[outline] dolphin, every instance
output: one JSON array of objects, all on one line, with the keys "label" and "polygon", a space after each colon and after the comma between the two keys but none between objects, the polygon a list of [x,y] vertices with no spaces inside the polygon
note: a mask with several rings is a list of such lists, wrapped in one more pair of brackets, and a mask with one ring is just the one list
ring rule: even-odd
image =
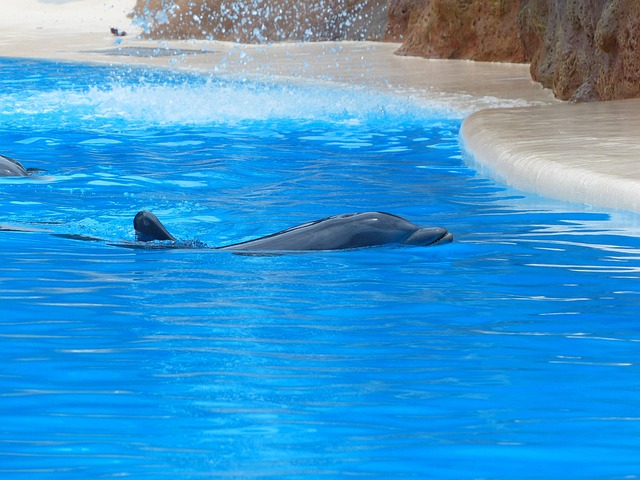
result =
[{"label": "dolphin", "polygon": [[17,161],[11,158],[1,155],[0,156],[0,177],[17,176],[28,176],[29,174],[25,168]]},{"label": "dolphin", "polygon": [[[453,240],[453,235],[443,228],[439,227],[422,228],[398,216],[382,212],[362,212],[337,215],[310,222],[252,240],[214,248],[218,250],[253,252],[278,252],[342,250],[379,246],[389,244],[428,246],[449,243]],[[137,213],[133,221],[137,242],[163,241],[176,242],[175,238],[152,212],[144,210]]]},{"label": "dolphin", "polygon": [[0,154],[0,177],[7,177],[16,176],[23,177],[31,175],[32,173],[43,172],[44,170],[33,168],[25,169],[21,163],[9,157]]}]

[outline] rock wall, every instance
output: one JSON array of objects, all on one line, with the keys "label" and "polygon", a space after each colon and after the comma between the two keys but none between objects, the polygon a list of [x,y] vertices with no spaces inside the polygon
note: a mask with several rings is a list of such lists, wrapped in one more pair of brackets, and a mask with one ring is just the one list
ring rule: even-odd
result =
[{"label": "rock wall", "polygon": [[640,97],[640,0],[138,0],[132,15],[149,38],[205,38],[250,43],[289,41],[350,40],[390,40],[403,42],[398,54],[440,58],[453,58],[489,61],[530,62],[532,77],[554,91],[558,98],[575,101],[605,100]]},{"label": "rock wall", "polygon": [[640,97],[640,0],[521,0],[519,23],[521,30],[527,32],[532,52],[531,69],[532,77],[554,91],[559,99],[575,101],[609,100],[636,97]]},{"label": "rock wall", "polygon": [[517,23],[518,0],[390,0],[387,40],[403,40],[403,44],[398,53],[402,55],[413,55],[433,58],[470,59],[481,61],[498,61],[521,62],[528,61]]},{"label": "rock wall", "polygon": [[531,77],[552,90],[559,99],[575,101],[607,100],[640,97],[640,0],[390,0],[387,39],[405,41],[398,54],[443,58],[454,58],[496,61],[531,62]]},{"label": "rock wall", "polygon": [[246,43],[262,43],[284,41],[358,40],[382,40],[386,31],[388,0],[211,0],[137,0],[132,14],[134,21],[142,26],[146,37],[182,39],[191,38],[205,38]]}]

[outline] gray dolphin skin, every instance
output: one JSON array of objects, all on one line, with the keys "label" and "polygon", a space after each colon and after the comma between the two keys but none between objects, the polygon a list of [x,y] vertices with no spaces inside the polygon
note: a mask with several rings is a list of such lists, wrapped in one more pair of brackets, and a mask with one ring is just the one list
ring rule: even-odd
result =
[{"label": "gray dolphin skin", "polygon": [[[396,215],[380,212],[363,212],[348,214],[336,215],[290,228],[267,236],[248,241],[214,248],[221,250],[252,252],[266,252],[345,250],[393,244],[421,246],[428,246],[449,243],[453,240],[453,235],[443,228],[439,227],[422,228]],[[175,240],[154,214],[148,211],[141,211],[134,217],[134,227],[137,241],[142,242]]]},{"label": "gray dolphin skin", "polygon": [[29,174],[27,170],[17,161],[11,158],[1,155],[0,156],[0,177],[19,176],[28,176]]}]

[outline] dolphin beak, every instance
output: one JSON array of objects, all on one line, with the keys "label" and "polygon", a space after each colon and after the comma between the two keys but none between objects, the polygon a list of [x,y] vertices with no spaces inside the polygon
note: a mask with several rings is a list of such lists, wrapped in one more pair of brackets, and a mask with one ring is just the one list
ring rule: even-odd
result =
[{"label": "dolphin beak", "polygon": [[453,236],[447,229],[440,227],[429,227],[425,228],[421,228],[410,235],[403,243],[407,245],[422,246],[430,246],[444,244],[452,242]]},{"label": "dolphin beak", "polygon": [[451,243],[453,240],[453,235],[447,231],[446,230],[443,236],[432,243],[429,245],[439,245]]}]

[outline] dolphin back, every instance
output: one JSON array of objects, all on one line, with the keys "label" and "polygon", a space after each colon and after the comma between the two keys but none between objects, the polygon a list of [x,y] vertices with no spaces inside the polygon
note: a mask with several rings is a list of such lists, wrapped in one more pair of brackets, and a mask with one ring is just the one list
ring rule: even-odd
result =
[{"label": "dolphin back", "polygon": [[[446,229],[438,227],[422,228],[398,216],[382,212],[364,212],[338,215],[310,222],[255,239],[215,248],[221,250],[252,252],[269,252],[343,250],[379,246],[389,244],[400,244],[424,246],[450,242],[453,238]],[[153,213],[143,210],[136,215],[133,222],[137,241],[142,242],[160,241],[167,240],[175,242],[175,239]]]},{"label": "dolphin back", "polygon": [[9,176],[28,176],[27,170],[23,167],[21,163],[9,157],[4,156],[0,154],[0,177]]},{"label": "dolphin back", "polygon": [[[401,244],[415,232],[421,229],[418,226],[398,216],[382,212],[365,212],[337,215],[301,225],[250,241],[229,245],[220,248],[228,250],[263,251],[293,251],[336,250],[351,249],[378,246],[386,244]],[[443,235],[447,230],[441,229]]]}]

